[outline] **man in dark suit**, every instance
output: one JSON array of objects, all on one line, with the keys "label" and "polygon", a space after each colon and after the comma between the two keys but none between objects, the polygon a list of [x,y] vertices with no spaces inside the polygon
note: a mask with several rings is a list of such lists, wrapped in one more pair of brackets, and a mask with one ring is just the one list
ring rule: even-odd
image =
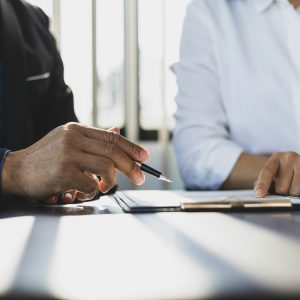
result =
[{"label": "man in dark suit", "polygon": [[[55,41],[49,31],[49,19],[39,8],[33,6],[22,0],[0,0],[0,18],[1,26],[0,43],[1,47],[0,58],[1,65],[0,72],[0,179],[2,198],[12,195],[24,198],[43,199],[50,199],[55,203],[63,192],[79,190],[83,193],[91,193],[100,188],[101,192],[106,192],[116,184],[116,168],[125,173],[135,184],[141,184],[144,180],[144,176],[134,161],[145,161],[148,157],[148,151],[120,136],[118,130],[102,130],[82,125],[78,123],[74,112],[72,91],[64,82],[62,61],[56,47]],[[66,202],[72,202],[75,198],[74,193],[64,194]],[[100,185],[91,173],[102,177]]]}]

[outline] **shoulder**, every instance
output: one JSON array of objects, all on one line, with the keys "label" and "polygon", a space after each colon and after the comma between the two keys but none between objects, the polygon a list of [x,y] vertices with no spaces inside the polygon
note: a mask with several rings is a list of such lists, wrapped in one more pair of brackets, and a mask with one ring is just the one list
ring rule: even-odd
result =
[{"label": "shoulder", "polygon": [[209,0],[193,0],[190,2],[190,6],[192,6],[212,12],[218,12],[221,10],[227,9],[232,7],[236,5],[245,4],[250,1],[248,0],[217,0],[213,1]]},{"label": "shoulder", "polygon": [[256,15],[256,5],[258,0],[197,0],[193,0],[190,4],[187,11],[187,16],[194,22],[205,24],[210,28],[216,29],[220,32],[224,32],[228,29],[235,27],[239,27],[241,23],[243,23],[245,19],[249,19]]},{"label": "shoulder", "polygon": [[37,23],[39,25],[45,27],[45,29],[49,29],[49,17],[45,14],[43,10],[37,6],[31,4],[24,0],[20,0],[16,1],[11,1],[12,5],[13,5],[15,10],[17,11],[20,16],[30,19],[33,23]]},{"label": "shoulder", "polygon": [[204,11],[213,13],[217,13],[221,10],[223,10],[231,6],[233,1],[234,2],[238,1],[240,0],[218,0],[214,1],[208,0],[192,0],[190,3],[190,7],[192,7],[195,9],[203,10]]},{"label": "shoulder", "polygon": [[234,14],[240,11],[241,10],[247,10],[254,6],[256,1],[252,0],[214,0],[216,1],[208,0],[192,0],[189,6],[189,10],[197,11],[200,14],[212,17],[221,17],[229,13],[230,14]]}]

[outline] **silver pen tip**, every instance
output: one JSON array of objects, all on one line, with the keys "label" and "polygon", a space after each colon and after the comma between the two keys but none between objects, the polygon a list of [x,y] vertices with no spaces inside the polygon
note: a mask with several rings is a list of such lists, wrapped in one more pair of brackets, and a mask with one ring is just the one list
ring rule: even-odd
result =
[{"label": "silver pen tip", "polygon": [[166,177],[162,175],[159,177],[159,180],[165,181],[171,183],[172,183],[172,181]]}]

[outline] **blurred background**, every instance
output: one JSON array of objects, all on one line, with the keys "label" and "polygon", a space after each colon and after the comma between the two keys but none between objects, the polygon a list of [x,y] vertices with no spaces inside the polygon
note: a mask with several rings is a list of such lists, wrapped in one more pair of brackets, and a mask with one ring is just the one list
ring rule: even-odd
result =
[{"label": "blurred background", "polygon": [[[149,149],[151,154],[148,164],[160,170],[173,180],[173,184],[164,183],[148,176],[145,184],[138,189],[183,189],[171,143],[171,133],[174,126],[173,114],[176,109],[175,97],[177,92],[175,75],[170,71],[170,66],[178,61],[180,37],[186,10],[189,0],[51,0],[29,0],[27,1],[42,8],[51,20],[51,29],[57,41],[65,66],[65,80],[74,92],[76,113],[82,123],[102,128],[119,127],[125,136]],[[119,175],[119,189],[131,189],[135,188],[125,177]]]}]

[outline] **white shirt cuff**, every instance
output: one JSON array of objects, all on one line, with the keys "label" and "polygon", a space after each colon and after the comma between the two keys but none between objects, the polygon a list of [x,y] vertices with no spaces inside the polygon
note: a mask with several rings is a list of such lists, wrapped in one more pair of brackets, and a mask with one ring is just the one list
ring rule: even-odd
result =
[{"label": "white shirt cuff", "polygon": [[[195,164],[195,172],[191,172],[192,177],[189,184],[188,180],[187,183],[188,187],[194,188],[198,188],[210,190],[216,190],[220,189],[231,173],[239,158],[243,151],[243,149],[238,145],[229,141],[225,141],[214,145],[206,145],[206,149],[202,149],[199,160]],[[192,186],[189,186],[191,182]]]}]

